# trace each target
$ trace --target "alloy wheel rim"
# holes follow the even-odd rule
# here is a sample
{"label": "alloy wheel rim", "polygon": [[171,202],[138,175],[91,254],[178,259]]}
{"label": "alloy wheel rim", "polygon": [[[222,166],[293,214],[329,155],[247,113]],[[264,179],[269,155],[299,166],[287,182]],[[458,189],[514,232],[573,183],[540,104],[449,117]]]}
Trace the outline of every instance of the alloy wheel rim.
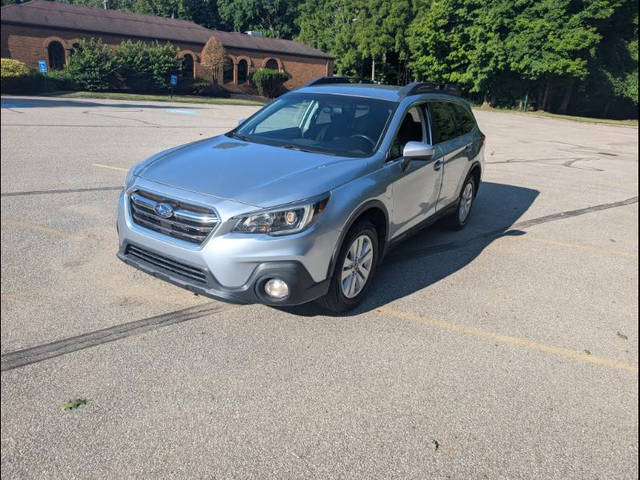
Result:
{"label": "alloy wheel rim", "polygon": [[359,235],[352,243],[348,250],[344,260],[341,272],[341,290],[345,297],[350,298],[356,297],[362,290],[366,284],[371,272],[373,261],[373,245],[370,238],[366,235]]}
{"label": "alloy wheel rim", "polygon": [[473,200],[473,184],[470,182],[466,184],[462,194],[460,203],[458,211],[458,217],[460,222],[463,223],[465,222],[469,214]]}

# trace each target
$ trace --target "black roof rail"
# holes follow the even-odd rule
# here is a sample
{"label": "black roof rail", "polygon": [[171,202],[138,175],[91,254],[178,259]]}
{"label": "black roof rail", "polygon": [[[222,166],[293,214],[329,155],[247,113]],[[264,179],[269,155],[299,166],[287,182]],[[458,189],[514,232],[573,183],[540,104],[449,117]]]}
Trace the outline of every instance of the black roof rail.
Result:
{"label": "black roof rail", "polygon": [[380,82],[375,82],[371,80],[362,78],[351,77],[337,76],[327,76],[323,77],[319,77],[309,82],[304,86],[313,86],[327,84],[341,84],[347,83],[354,84],[377,84]]}
{"label": "black roof rail", "polygon": [[450,84],[445,84],[443,85],[432,82],[414,82],[405,86],[400,90],[399,95],[400,98],[404,98],[410,95],[414,95],[428,93],[444,93],[459,96],[461,95],[461,91],[458,86]]}

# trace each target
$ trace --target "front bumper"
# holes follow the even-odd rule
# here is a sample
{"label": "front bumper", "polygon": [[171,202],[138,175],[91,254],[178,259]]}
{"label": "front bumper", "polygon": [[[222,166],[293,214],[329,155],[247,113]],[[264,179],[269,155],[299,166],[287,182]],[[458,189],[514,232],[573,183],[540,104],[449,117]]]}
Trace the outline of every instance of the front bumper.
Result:
{"label": "front bumper", "polygon": [[[294,305],[309,302],[325,294],[329,285],[328,274],[330,262],[340,231],[318,224],[298,234],[275,237],[260,235],[230,233],[227,221],[232,217],[247,210],[247,206],[230,201],[208,198],[196,194],[158,185],[139,179],[136,186],[141,189],[180,199],[193,204],[205,204],[214,206],[220,215],[221,223],[211,236],[201,244],[190,243],[143,227],[132,221],[128,192],[123,192],[120,197],[117,226],[119,235],[119,246],[118,257],[128,264],[164,280],[199,294],[235,303],[263,303],[271,305]],[[280,278],[289,285],[289,295],[281,300],[272,299],[264,294],[263,285],[269,278]],[[138,254],[132,254],[131,249],[138,249]]]}
{"label": "front bumper", "polygon": [[[177,268],[170,266],[181,265],[180,260],[163,256],[145,249],[149,253],[147,257],[130,253],[132,245],[124,244],[117,255],[122,261],[149,274],[198,294],[227,302],[243,304],[260,303],[275,306],[285,306],[298,305],[312,301],[326,294],[329,286],[329,279],[318,283],[313,281],[309,273],[300,262],[292,261],[261,262],[254,270],[245,284],[238,287],[226,287],[220,284],[210,271],[203,271],[204,281],[194,280],[176,272]],[[289,295],[283,299],[277,300],[266,295],[263,288],[266,281],[273,278],[283,279],[289,287]]]}

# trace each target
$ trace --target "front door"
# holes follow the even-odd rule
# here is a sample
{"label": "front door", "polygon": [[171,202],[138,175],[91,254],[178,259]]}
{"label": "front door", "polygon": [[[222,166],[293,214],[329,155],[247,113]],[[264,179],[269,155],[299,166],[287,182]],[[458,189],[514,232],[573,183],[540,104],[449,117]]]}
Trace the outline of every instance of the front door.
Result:
{"label": "front door", "polygon": [[408,110],[395,136],[390,152],[388,162],[386,166],[392,178],[393,209],[390,236],[394,237],[406,231],[434,214],[441,183],[442,170],[437,166],[435,157],[429,160],[412,160],[407,169],[403,169],[403,159],[402,154],[405,144],[410,141],[417,141],[430,143],[430,136],[425,119],[425,112],[422,106],[414,106]]}

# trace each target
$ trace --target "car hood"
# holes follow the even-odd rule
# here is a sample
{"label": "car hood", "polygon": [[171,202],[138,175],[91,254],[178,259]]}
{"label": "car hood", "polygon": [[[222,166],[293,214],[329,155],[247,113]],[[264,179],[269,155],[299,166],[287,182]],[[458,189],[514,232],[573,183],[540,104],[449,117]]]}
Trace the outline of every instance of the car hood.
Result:
{"label": "car hood", "polygon": [[365,159],[325,155],[241,141],[224,136],[219,136],[168,150],[158,155],[145,164],[138,174],[142,178],[190,191],[236,201],[260,207],[269,207],[296,201],[326,192],[351,180],[364,173],[368,163]]}

